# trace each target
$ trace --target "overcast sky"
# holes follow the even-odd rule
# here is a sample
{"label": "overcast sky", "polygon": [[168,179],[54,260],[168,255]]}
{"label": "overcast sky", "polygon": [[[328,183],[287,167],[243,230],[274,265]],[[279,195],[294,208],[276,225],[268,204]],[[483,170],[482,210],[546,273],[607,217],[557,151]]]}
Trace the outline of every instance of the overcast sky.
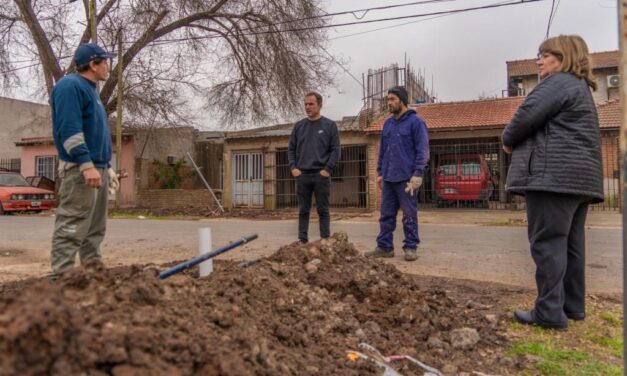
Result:
{"label": "overcast sky", "polygon": [[[415,69],[425,70],[428,86],[433,85],[438,101],[476,100],[480,95],[501,96],[501,90],[506,89],[506,61],[533,58],[546,34],[552,0],[468,12],[426,20],[392,28],[354,36],[347,36],[359,32],[420,20],[407,19],[330,29],[328,51],[345,62],[344,67],[361,82],[362,75],[370,68],[378,68],[395,63],[403,64],[406,56]],[[562,34],[578,34],[584,38],[592,52],[618,50],[617,0],[560,0],[550,31],[550,37]],[[337,78],[337,86],[325,91],[324,115],[333,119],[339,119],[343,116],[356,115],[361,107],[362,86],[340,68]],[[454,0],[435,4],[410,6],[394,9],[368,12],[363,19],[376,19],[501,3],[508,0]],[[395,4],[411,3],[411,0],[384,1],[370,0],[325,0],[326,11],[330,13]],[[333,24],[355,21],[355,17],[351,15],[333,17]]]}
{"label": "overcast sky", "polygon": [[[481,96],[499,96],[506,87],[506,61],[532,58],[536,56],[538,46],[544,39],[553,0],[535,2],[467,12],[429,19],[415,18],[339,27],[329,29],[327,51],[343,64],[336,66],[337,75],[336,86],[322,90],[325,98],[322,114],[337,121],[344,116],[356,116],[362,106],[362,73],[396,63],[402,66],[406,57],[416,71],[423,71],[429,88],[433,85],[438,101],[474,100]],[[550,37],[562,34],[579,34],[586,40],[592,52],[618,50],[617,0],[555,0],[557,11],[550,30]],[[419,4],[391,9],[371,11],[332,17],[327,21],[331,24],[405,16],[510,2],[514,0],[432,0],[430,4]],[[419,2],[414,0],[321,0],[325,12],[329,13]],[[220,123],[211,116],[202,115],[196,125],[205,129],[221,129]],[[39,101],[45,101],[25,89],[8,95],[21,99]],[[303,114],[284,121],[297,121]]]}

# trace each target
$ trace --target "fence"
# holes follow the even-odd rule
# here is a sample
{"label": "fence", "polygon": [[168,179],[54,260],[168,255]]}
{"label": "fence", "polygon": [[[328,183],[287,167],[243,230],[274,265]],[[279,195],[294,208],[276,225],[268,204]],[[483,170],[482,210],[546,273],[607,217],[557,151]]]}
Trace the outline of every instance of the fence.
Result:
{"label": "fence", "polygon": [[[506,179],[511,157],[502,151],[501,144],[497,138],[488,138],[469,141],[456,140],[446,141],[434,140],[431,144],[431,158],[424,176],[424,180],[420,195],[421,207],[485,208],[500,209],[524,209],[524,197],[509,194],[506,190]],[[605,132],[601,140],[603,167],[603,181],[605,201],[599,204],[591,205],[589,210],[619,211],[622,205],[622,192],[620,188],[620,172],[618,134]]]}
{"label": "fence", "polygon": [[[330,206],[334,208],[367,208],[368,181],[367,170],[367,145],[349,145],[341,147],[341,158],[333,173],[331,184]],[[279,149],[276,153],[276,181],[269,184],[276,184],[276,208],[293,208],[298,207],[296,191],[296,180],[291,174],[288,163],[287,149]]]}
{"label": "fence", "polygon": [[510,163],[509,156],[501,151],[501,145],[497,138],[490,138],[465,141],[460,140],[440,141],[431,141],[431,157],[424,175],[423,185],[420,194],[421,206],[432,207],[482,208],[503,208],[515,206],[517,200],[505,192],[505,180],[507,169]]}
{"label": "fence", "polygon": [[15,159],[0,159],[0,170],[6,170],[14,172],[20,172],[21,170],[21,159],[17,158]]}

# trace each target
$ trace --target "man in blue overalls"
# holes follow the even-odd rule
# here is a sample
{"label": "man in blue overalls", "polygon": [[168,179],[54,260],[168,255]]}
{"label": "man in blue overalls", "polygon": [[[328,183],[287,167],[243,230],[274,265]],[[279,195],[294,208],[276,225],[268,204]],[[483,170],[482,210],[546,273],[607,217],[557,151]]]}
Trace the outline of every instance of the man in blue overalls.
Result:
{"label": "man in blue overalls", "polygon": [[393,234],[396,227],[396,218],[399,208],[403,211],[403,220],[404,240],[403,244],[404,258],[407,262],[417,260],[417,249],[419,242],[417,214],[418,206],[418,191],[423,179],[423,173],[429,159],[429,149],[428,134],[426,125],[416,114],[415,110],[408,108],[408,94],[404,87],[399,86],[389,90],[387,100],[389,112],[394,115],[385,122],[382,133],[377,168],[377,183],[382,189],[380,224],[380,232],[377,238],[377,245],[374,251],[365,253],[367,257],[394,257]]}

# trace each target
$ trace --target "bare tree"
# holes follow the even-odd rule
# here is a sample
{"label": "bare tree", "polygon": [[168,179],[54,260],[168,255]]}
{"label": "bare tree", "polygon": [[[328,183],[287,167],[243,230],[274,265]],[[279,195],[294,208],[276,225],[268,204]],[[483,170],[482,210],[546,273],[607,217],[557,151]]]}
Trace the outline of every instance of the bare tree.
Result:
{"label": "bare tree", "polygon": [[[126,112],[137,122],[157,116],[160,122],[179,122],[191,119],[189,103],[201,103],[217,112],[229,124],[243,119],[256,121],[290,115],[299,107],[303,95],[308,89],[325,87],[331,83],[330,58],[323,53],[326,35],[321,27],[325,22],[317,0],[99,0],[97,6],[98,42],[109,50],[115,50],[118,32],[123,31],[123,64],[115,64],[110,77],[101,88],[101,98],[109,114],[115,110],[119,68],[124,71],[124,102]],[[30,77],[37,77],[49,95],[55,82],[75,69],[71,57],[76,46],[91,39],[88,23],[88,0],[72,3],[61,0],[0,0],[0,70],[4,89],[12,90],[19,86],[23,76],[20,69],[30,67]]]}

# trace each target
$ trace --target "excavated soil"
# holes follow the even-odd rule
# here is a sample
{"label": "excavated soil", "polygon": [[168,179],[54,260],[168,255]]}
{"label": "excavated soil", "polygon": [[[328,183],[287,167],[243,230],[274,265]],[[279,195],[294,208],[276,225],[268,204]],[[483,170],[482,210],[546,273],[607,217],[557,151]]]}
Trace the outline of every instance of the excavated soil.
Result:
{"label": "excavated soil", "polygon": [[[387,355],[409,355],[447,374],[481,372],[488,374],[514,374],[521,364],[505,355],[508,343],[505,333],[507,308],[500,305],[499,296],[485,294],[480,288],[463,291],[441,279],[423,279],[402,274],[393,266],[362,257],[342,232],[329,239],[304,246],[292,243],[246,269],[233,262],[219,261],[214,263],[215,272],[206,279],[198,279],[196,268],[163,280],[159,279],[157,269],[151,265],[107,269],[100,263],[72,269],[53,282],[46,279],[27,280],[0,285],[0,375],[238,375],[382,375],[384,370],[368,360],[347,358],[347,350],[365,351],[358,344],[368,343]],[[424,371],[408,361],[391,362],[401,375],[423,375]],[[500,291],[516,294],[519,290]]]}

